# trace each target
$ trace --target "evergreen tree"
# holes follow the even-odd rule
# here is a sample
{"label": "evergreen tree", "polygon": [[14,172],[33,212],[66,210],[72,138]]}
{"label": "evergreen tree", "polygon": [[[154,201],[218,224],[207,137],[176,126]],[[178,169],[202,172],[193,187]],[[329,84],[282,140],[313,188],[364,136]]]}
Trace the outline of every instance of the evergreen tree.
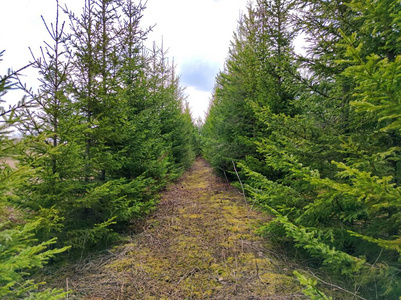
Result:
{"label": "evergreen tree", "polygon": [[35,105],[35,109],[28,108],[21,117],[25,120],[19,126],[20,131],[24,134],[26,140],[30,140],[29,147],[23,151],[20,160],[25,165],[36,168],[35,177],[25,183],[23,188],[19,190],[20,198],[19,206],[36,212],[38,216],[43,216],[43,221],[37,228],[40,232],[39,236],[44,240],[54,237],[64,227],[63,223],[69,207],[73,205],[76,196],[82,192],[82,187],[77,180],[82,169],[82,148],[79,144],[77,134],[81,129],[78,125],[79,116],[73,104],[69,90],[71,79],[71,57],[65,43],[68,37],[65,33],[64,23],[60,25],[59,7],[57,2],[56,23],[49,25],[44,21],[51,39],[51,44],[47,43],[45,48],[41,50],[42,57],[33,56],[34,60],[33,66],[38,70],[40,84],[39,91],[35,94],[31,93],[32,101]]}
{"label": "evergreen tree", "polygon": [[[70,47],[74,58],[73,65],[73,76],[72,80],[74,93],[77,100],[76,105],[82,118],[81,122],[85,127],[85,154],[84,158],[85,164],[85,181],[89,182],[99,178],[104,179],[106,164],[111,162],[107,158],[107,150],[103,141],[106,136],[106,132],[111,132],[110,128],[101,124],[102,118],[106,118],[105,114],[108,97],[112,97],[113,90],[106,91],[110,83],[108,80],[110,66],[107,60],[109,53],[113,58],[115,55],[110,48],[109,42],[115,38],[113,30],[109,33],[107,29],[116,17],[112,1],[102,1],[86,0],[82,13],[79,17],[69,12],[70,22],[70,26],[72,31]],[[113,33],[113,37],[109,36]]]}
{"label": "evergreen tree", "polygon": [[[34,237],[34,232],[39,225],[40,220],[32,221],[23,218],[24,212],[18,211],[18,207],[12,205],[19,199],[16,192],[23,183],[33,172],[30,168],[21,166],[11,166],[10,161],[15,157],[22,143],[9,138],[13,126],[22,120],[17,118],[17,111],[25,108],[31,104],[23,100],[8,109],[0,106],[0,116],[2,120],[0,127],[0,238],[0,298],[5,299],[47,299],[62,299],[67,294],[60,290],[50,290],[38,291],[40,284],[28,279],[30,273],[44,266],[52,257],[68,249],[66,248],[49,250],[57,240],[53,239],[40,243]],[[6,76],[0,76],[0,103],[5,102],[2,98],[10,89],[16,88],[17,72],[10,71]],[[16,222],[12,222],[11,213],[16,218],[21,218]],[[1,61],[2,51],[0,57]]]}
{"label": "evergreen tree", "polygon": [[296,113],[293,103],[295,96],[291,74],[296,72],[292,42],[297,32],[289,31],[293,23],[292,19],[296,5],[296,1],[258,1],[255,8],[249,5],[247,16],[242,17],[237,33],[234,37],[229,57],[226,63],[226,70],[218,75],[214,98],[202,133],[205,138],[205,155],[217,169],[228,170],[232,168],[232,160],[244,159],[246,156],[258,168],[262,167],[258,161],[255,142],[263,136],[269,136],[273,130],[264,128],[265,124],[261,123],[258,115],[263,108],[267,109],[271,115],[288,114],[292,115]]}
{"label": "evergreen tree", "polygon": [[[332,134],[317,123],[311,123],[310,132],[301,130],[303,119],[287,117],[281,128],[277,131],[275,140],[265,139],[259,144],[258,151],[264,155],[267,165],[284,174],[282,180],[272,180],[244,164],[252,186],[249,190],[255,200],[278,217],[267,228],[269,232],[289,238],[311,255],[318,258],[325,267],[345,278],[350,286],[358,286],[358,290],[364,295],[372,292],[385,298],[392,299],[399,294],[398,253],[397,247],[399,234],[398,223],[398,209],[392,205],[394,197],[399,193],[397,183],[397,167],[398,157],[395,138],[399,133],[393,131],[394,109],[381,116],[372,114],[377,103],[391,103],[397,84],[397,61],[388,62],[388,50],[378,54],[369,53],[371,37],[365,39],[363,29],[376,21],[367,18],[361,25],[361,17],[366,9],[358,12],[359,5],[349,4],[353,10],[349,15],[354,17],[354,24],[360,24],[362,31],[360,35],[356,33],[348,38],[345,32],[350,27],[345,27],[342,40],[336,47],[339,51],[331,61],[326,58],[321,61],[332,65],[333,82],[327,91],[343,95],[337,103],[347,110],[346,119],[342,110],[338,120],[347,120],[346,125],[340,136],[333,132],[334,128],[340,129],[338,121],[330,125]],[[325,152],[323,158],[337,161],[326,167],[313,150],[319,149],[322,138],[331,140],[331,149]],[[262,112],[261,116],[267,126],[271,126],[272,121],[267,118],[268,112]],[[380,10],[382,3],[376,3],[374,8]],[[328,114],[331,110],[323,110],[322,116]],[[309,112],[305,111],[306,116],[314,118]],[[302,100],[308,105],[309,97]],[[314,70],[319,75],[327,73]],[[313,137],[313,132],[317,133],[317,139]],[[396,15],[390,9],[388,14]],[[375,281],[375,291],[371,288]]]}
{"label": "evergreen tree", "polygon": [[156,49],[151,55],[144,49],[143,42],[148,31],[140,29],[139,24],[145,6],[129,1],[87,0],[81,15],[77,16],[64,8],[70,20],[70,34],[66,36],[64,25],[59,22],[59,5],[55,24],[46,25],[52,42],[42,49],[42,57],[34,59],[34,65],[39,71],[41,85],[37,94],[31,93],[31,101],[36,104],[35,110],[27,109],[23,115],[25,122],[20,126],[27,140],[31,140],[29,149],[22,151],[21,161],[26,165],[34,167],[36,172],[18,191],[20,197],[14,201],[31,212],[31,219],[40,221],[36,229],[36,236],[43,242],[56,235],[61,245],[70,245],[83,251],[100,244],[107,246],[108,242],[119,237],[116,233],[134,218],[139,217],[153,209],[156,200],[155,193],[170,180],[177,177],[183,169],[189,167],[194,158],[192,140],[194,132],[190,121],[182,111],[183,94],[173,70],[167,63],[164,52]]}
{"label": "evergreen tree", "polygon": [[211,163],[216,168],[221,171],[230,170],[232,165],[230,160],[243,158],[248,154],[253,153],[254,149],[252,145],[243,143],[242,136],[247,136],[252,137],[255,133],[255,117],[250,102],[256,98],[259,66],[256,50],[256,31],[255,16],[252,7],[248,7],[249,16],[241,18],[237,32],[234,36],[234,40],[231,45],[228,58],[225,65],[225,70],[221,72],[217,75],[215,89],[208,113],[208,116],[202,130],[202,134],[205,146],[203,150],[205,156]]}
{"label": "evergreen tree", "polygon": [[[237,71],[218,76],[216,91],[203,132],[205,136],[204,153],[217,168],[234,158],[242,158],[240,165],[246,182],[247,192],[260,207],[275,216],[275,220],[261,228],[261,232],[289,246],[294,246],[304,250],[303,255],[313,256],[315,265],[330,270],[345,287],[356,290],[355,294],[368,297],[373,294],[384,299],[395,299],[400,293],[399,256],[399,209],[395,202],[399,197],[399,116],[398,112],[399,84],[399,45],[395,42],[399,37],[399,2],[393,1],[359,2],[318,1],[291,2],[298,13],[288,18],[300,27],[309,41],[306,57],[298,56],[296,63],[291,58],[296,56],[289,49],[284,51],[280,60],[275,60],[287,44],[291,45],[292,37],[280,47],[271,43],[297,34],[291,26],[286,26],[289,35],[277,33],[279,14],[285,10],[278,5],[285,1],[259,1],[255,15],[248,13],[247,28],[257,23],[258,18],[269,20],[263,36],[254,30],[239,49],[253,49],[242,58],[249,63],[241,65],[230,56],[228,63]],[[240,101],[243,113],[248,106],[252,108],[247,120],[252,120],[252,132],[246,127],[247,136],[239,130],[224,131],[230,124],[227,113],[240,93],[233,92],[245,87],[247,82],[255,84],[245,101]],[[240,155],[231,148],[237,139],[249,146],[247,155]],[[298,274],[298,278],[307,285],[309,295],[322,295],[310,281]],[[219,145],[236,155],[217,152]],[[258,54],[263,52],[264,64],[259,64]],[[223,93],[232,93],[230,97],[222,98]],[[248,81],[250,73],[255,77]]]}

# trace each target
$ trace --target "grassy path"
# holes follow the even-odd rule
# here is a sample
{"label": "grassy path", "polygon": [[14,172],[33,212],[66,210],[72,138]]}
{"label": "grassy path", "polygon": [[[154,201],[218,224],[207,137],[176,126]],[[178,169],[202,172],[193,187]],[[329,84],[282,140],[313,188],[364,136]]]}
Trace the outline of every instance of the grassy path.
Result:
{"label": "grassy path", "polygon": [[205,160],[198,159],[193,167],[174,185],[164,193],[158,210],[145,224],[143,232],[133,237],[130,242],[113,250],[112,254],[97,259],[89,264],[80,266],[69,279],[69,288],[74,290],[76,294],[70,295],[70,299],[237,299],[302,299],[300,288],[283,261],[277,259],[269,249],[265,241],[253,233],[255,226],[265,217],[254,211],[248,212],[242,196],[234,189],[215,176]]}

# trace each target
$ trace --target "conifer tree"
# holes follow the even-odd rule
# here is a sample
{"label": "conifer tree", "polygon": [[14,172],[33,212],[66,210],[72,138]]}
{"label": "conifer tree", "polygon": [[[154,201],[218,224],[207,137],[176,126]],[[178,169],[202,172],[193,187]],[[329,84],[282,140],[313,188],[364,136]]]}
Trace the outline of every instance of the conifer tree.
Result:
{"label": "conifer tree", "polygon": [[[73,72],[73,87],[80,115],[83,117],[82,122],[86,128],[84,131],[85,137],[85,154],[84,158],[85,164],[85,182],[102,177],[101,172],[103,163],[98,156],[104,150],[100,142],[101,138],[100,133],[100,124],[99,116],[103,113],[102,109],[103,99],[107,95],[101,95],[102,89],[105,90],[108,82],[103,83],[98,79],[102,76],[107,77],[106,63],[105,58],[107,54],[105,52],[103,57],[101,51],[106,52],[108,38],[102,34],[107,30],[107,19],[105,15],[103,20],[102,5],[104,1],[85,0],[85,4],[82,14],[79,16],[69,12],[71,32],[71,49],[74,59],[73,63],[74,67]],[[105,28],[101,32],[101,26]],[[103,37],[103,46],[101,43]]]}
{"label": "conifer tree", "polygon": [[[71,14],[73,37],[64,35],[64,25],[59,24],[59,16],[57,12],[56,24],[47,27],[53,43],[42,50],[43,57],[35,60],[35,66],[39,69],[41,85],[38,94],[32,96],[38,108],[34,110],[27,110],[26,115],[30,118],[22,126],[31,134],[25,138],[34,140],[32,148],[25,152],[23,160],[25,164],[34,166],[38,171],[19,191],[21,197],[18,201],[21,206],[32,211],[31,217],[42,219],[36,230],[36,234],[42,241],[57,235],[61,243],[84,249],[89,245],[98,244],[101,240],[106,241],[115,237],[110,226],[118,222],[125,222],[147,210],[154,202],[141,203],[140,200],[150,199],[149,193],[144,191],[151,182],[142,178],[137,180],[127,181],[114,171],[122,168],[118,162],[121,149],[121,141],[111,135],[111,132],[119,132],[127,120],[124,103],[117,103],[117,95],[121,95],[118,73],[120,68],[119,55],[104,54],[104,51],[114,51],[114,47],[117,43],[116,32],[104,30],[104,27],[114,28],[116,24],[115,11],[105,4],[87,1],[83,14],[79,20]],[[110,178],[106,181],[106,169]],[[105,32],[114,38],[105,37]],[[109,12],[111,17],[107,18]]]}
{"label": "conifer tree", "polygon": [[[397,246],[399,237],[398,218],[398,208],[394,207],[392,197],[398,198],[397,169],[398,153],[393,139],[398,135],[397,126],[391,121],[397,119],[394,110],[383,109],[383,104],[391,106],[397,97],[397,61],[389,61],[388,51],[377,48],[378,54],[371,53],[371,35],[365,35],[364,28],[369,28],[377,21],[367,18],[361,23],[364,15],[381,8],[382,3],[376,3],[367,10],[355,3],[347,6],[353,9],[348,20],[360,26],[361,31],[348,36],[350,26],[344,26],[343,37],[339,37],[337,60],[326,50],[322,52],[321,62],[330,65],[332,82],[327,90],[332,95],[343,93],[336,105],[346,105],[347,112],[347,125],[339,136],[333,131],[340,123],[327,124],[323,129],[321,123],[310,123],[309,132],[301,127],[300,119],[286,117],[283,122],[274,122],[283,126],[273,142],[271,138],[262,140],[257,150],[263,155],[267,164],[284,175],[280,180],[268,178],[247,165],[242,164],[250,179],[250,191],[256,202],[278,217],[265,228],[272,234],[289,237],[297,246],[304,249],[312,256],[318,258],[325,267],[342,276],[350,286],[357,286],[362,295],[373,293],[392,300],[399,292],[400,285]],[[325,166],[313,150],[325,148],[318,144],[330,138],[331,147],[321,158],[326,157],[332,161],[332,167]],[[396,49],[391,43],[393,32],[388,32],[388,40],[380,32],[380,38],[390,42],[385,48]],[[272,126],[267,112],[261,114],[266,126]],[[312,94],[302,100],[309,106],[314,100]],[[331,113],[323,101],[323,118]],[[323,70],[315,69],[317,76],[328,73]],[[316,118],[317,110],[312,115],[307,111],[307,117]],[[395,17],[394,11],[389,10],[389,14]],[[342,111],[338,118],[344,120]],[[382,112],[380,117],[372,112]],[[388,22],[390,16],[382,17]],[[313,51],[320,50],[317,44]],[[325,84],[324,79],[317,84]],[[335,25],[342,24],[340,19]]]}
{"label": "conifer tree", "polygon": [[184,91],[179,84],[179,78],[176,78],[174,70],[175,66],[172,64],[167,85],[165,89],[165,104],[161,112],[162,128],[161,127],[162,133],[166,138],[166,142],[170,145],[171,151],[171,159],[173,163],[175,176],[181,175],[183,171],[191,166],[195,157],[193,139],[194,133],[189,108],[186,104],[185,100]]}
{"label": "conifer tree", "polygon": [[[205,155],[216,168],[228,170],[232,167],[232,160],[243,159],[247,156],[257,156],[255,142],[262,137],[270,134],[272,130],[263,129],[258,115],[263,107],[271,114],[294,114],[295,110],[292,103],[296,95],[292,87],[292,78],[290,74],[296,72],[292,43],[296,33],[288,31],[292,24],[292,17],[296,5],[296,1],[258,1],[255,7],[249,6],[248,13],[241,21],[230,50],[230,55],[226,63],[226,70],[218,75],[214,97],[203,132],[207,149]],[[254,159],[250,158],[258,169],[258,157]],[[212,127],[207,123],[213,122]]]}
{"label": "conifer tree", "polygon": [[131,1],[97,0],[85,0],[82,14],[78,15],[63,9],[70,21],[69,31],[60,20],[58,2],[55,24],[44,23],[50,36],[50,41],[42,48],[40,57],[34,56],[33,66],[39,71],[40,86],[37,93],[29,92],[30,102],[35,104],[34,108],[27,107],[17,113],[21,120],[19,127],[24,134],[25,148],[20,148],[20,159],[25,168],[34,168],[35,173],[27,174],[26,181],[19,183],[12,201],[27,213],[26,220],[36,225],[28,228],[29,240],[33,231],[37,240],[45,243],[42,248],[55,242],[54,236],[60,245],[69,245],[84,252],[98,245],[107,246],[108,242],[118,237],[117,232],[134,219],[152,210],[156,202],[155,192],[180,175],[184,169],[189,167],[194,158],[194,129],[188,112],[183,112],[184,95],[173,67],[168,64],[163,48],[148,53],[142,43],[150,29],[142,30],[139,25],[145,5]]}
{"label": "conifer tree", "polygon": [[[0,298],[5,299],[57,299],[63,299],[66,294],[60,290],[45,290],[39,291],[40,284],[28,279],[28,275],[35,270],[44,266],[51,258],[68,248],[49,250],[57,240],[53,239],[40,243],[34,237],[34,232],[39,225],[40,220],[34,221],[22,218],[25,212],[18,211],[18,206],[13,206],[18,198],[16,192],[23,183],[33,172],[29,167],[15,166],[10,165],[10,159],[15,158],[22,143],[9,138],[12,127],[22,120],[17,117],[17,111],[25,108],[31,104],[23,100],[8,109],[0,106],[0,116],[2,120],[0,124]],[[4,102],[3,97],[8,91],[16,87],[18,72],[10,72],[6,76],[0,76],[0,103]],[[11,221],[10,215],[12,211],[16,218],[21,218],[17,224]],[[0,54],[0,62],[3,54],[3,50]]]}
{"label": "conifer tree", "polygon": [[75,125],[79,117],[71,99],[69,88],[71,81],[71,73],[70,54],[66,46],[66,41],[68,37],[65,33],[64,23],[60,23],[59,6],[57,2],[56,24],[48,24],[44,21],[51,39],[51,43],[46,43],[46,47],[41,49],[41,57],[33,56],[34,60],[33,66],[38,70],[40,86],[37,94],[31,93],[32,101],[35,105],[35,110],[27,109],[23,115],[24,121],[19,127],[25,135],[24,139],[31,140],[29,148],[22,153],[21,162],[26,165],[30,165],[36,169],[35,178],[27,182],[19,192],[21,197],[20,206],[35,212],[36,217],[42,216],[43,221],[38,228],[40,232],[37,236],[45,240],[55,236],[62,228],[67,211],[74,201],[76,196],[82,189],[77,181],[82,167],[81,150],[76,133],[81,129]]}
{"label": "conifer tree", "polygon": [[232,159],[237,159],[244,158],[246,155],[254,152],[252,145],[246,144],[241,139],[242,136],[252,136],[255,132],[255,117],[249,103],[256,98],[258,79],[257,75],[260,67],[256,51],[256,34],[257,27],[255,23],[255,15],[252,8],[248,7],[249,15],[244,17],[240,20],[237,32],[229,50],[229,56],[226,62],[224,70],[217,75],[216,84],[207,119],[202,131],[205,145],[204,150],[204,155],[216,169],[223,171],[230,169]]}
{"label": "conifer tree", "polygon": [[[298,26],[303,30],[309,42],[306,57],[299,56],[296,63],[292,59],[291,49],[279,62],[274,59],[281,52],[269,43],[258,43],[263,35],[251,34],[240,49],[264,49],[249,51],[246,56],[248,63],[241,66],[258,66],[255,53],[264,53],[268,68],[243,68],[239,68],[238,60],[228,60],[235,71],[218,77],[215,96],[203,132],[206,137],[204,145],[207,158],[217,167],[221,167],[224,160],[233,160],[234,155],[223,157],[215,149],[233,149],[235,139],[253,144],[254,148],[248,148],[248,154],[239,165],[244,173],[248,194],[256,204],[276,217],[274,221],[261,228],[261,233],[268,234],[270,238],[304,250],[303,254],[314,258],[314,264],[327,270],[348,289],[354,289],[356,294],[369,298],[373,293],[377,298],[394,299],[400,294],[399,255],[399,207],[394,203],[399,196],[399,107],[399,45],[395,42],[399,36],[399,3],[395,1],[358,2],[356,1],[295,1],[298,12],[289,19],[296,17]],[[252,108],[254,129],[254,139],[243,139],[245,135],[233,130],[225,131],[229,124],[227,113],[234,103],[221,96],[238,90],[248,82],[249,74],[263,74],[253,77],[258,84],[242,103],[243,112],[248,102]],[[278,4],[285,1],[259,1],[263,8],[258,16],[272,16],[265,32],[273,33],[277,27],[275,20],[280,14]],[[258,17],[249,14],[247,24],[257,24]],[[316,294],[316,288],[308,283],[310,293]],[[280,91],[284,91],[287,96],[275,99]],[[280,98],[289,106],[277,106]],[[266,41],[276,40],[267,34]],[[306,284],[306,277],[299,276]],[[267,9],[273,9],[270,15]],[[278,35],[281,39],[287,35]],[[235,81],[237,86],[229,84]],[[270,53],[276,54],[269,58]]]}

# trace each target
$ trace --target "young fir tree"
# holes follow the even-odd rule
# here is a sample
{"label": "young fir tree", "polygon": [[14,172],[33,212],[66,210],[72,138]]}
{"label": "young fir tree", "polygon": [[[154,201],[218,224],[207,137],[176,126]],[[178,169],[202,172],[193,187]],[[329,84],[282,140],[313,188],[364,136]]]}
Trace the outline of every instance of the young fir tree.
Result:
{"label": "young fir tree", "polygon": [[179,84],[165,58],[163,51],[156,51],[149,56],[144,49],[143,42],[147,32],[140,29],[139,24],[144,6],[130,1],[87,0],[81,15],[77,16],[65,9],[70,21],[70,35],[64,35],[64,25],[59,22],[59,5],[55,24],[47,27],[51,40],[42,51],[42,57],[35,59],[34,64],[39,72],[41,85],[37,94],[31,94],[36,109],[27,109],[23,115],[25,122],[20,126],[32,142],[26,151],[21,151],[24,164],[34,167],[36,171],[17,191],[20,197],[14,201],[29,211],[31,219],[40,222],[35,228],[37,237],[44,241],[56,235],[59,243],[70,245],[83,251],[97,245],[107,246],[108,241],[117,237],[116,232],[133,219],[150,211],[155,205],[155,192],[180,173],[183,168],[189,166],[194,157],[191,144],[194,131],[188,115],[184,115],[182,107],[183,96]]}
{"label": "young fir tree", "polygon": [[80,127],[76,126],[80,119],[72,101],[69,89],[71,81],[71,57],[65,43],[68,37],[65,33],[64,23],[60,23],[59,7],[57,2],[56,24],[48,24],[44,21],[52,42],[46,43],[46,47],[41,49],[41,57],[34,57],[33,66],[38,70],[40,86],[37,94],[32,94],[32,103],[36,104],[33,110],[28,108],[22,116],[25,120],[19,126],[21,132],[25,134],[25,139],[31,140],[30,148],[25,150],[22,154],[21,160],[23,164],[34,167],[36,172],[33,178],[25,183],[23,187],[19,192],[21,201],[19,205],[32,211],[35,217],[40,217],[44,220],[39,227],[38,237],[45,240],[55,236],[62,230],[67,212],[73,204],[78,194],[82,193],[82,187],[77,180],[82,168],[82,148],[79,144],[79,138],[76,133],[80,131]]}
{"label": "young fir tree", "polygon": [[82,218],[83,211],[93,208],[87,203],[92,201],[94,190],[87,194],[88,188],[82,180],[82,174],[86,171],[84,158],[85,148],[82,142],[81,133],[85,128],[81,122],[82,118],[71,93],[72,79],[72,55],[67,43],[69,39],[64,32],[64,24],[59,23],[59,6],[57,5],[56,23],[49,26],[45,23],[51,38],[51,44],[47,43],[41,58],[35,58],[34,65],[39,71],[41,85],[37,94],[32,96],[33,101],[37,104],[35,109],[26,111],[28,118],[22,125],[23,131],[27,134],[26,139],[32,139],[31,148],[22,153],[22,160],[24,164],[33,166],[37,171],[33,177],[17,192],[21,195],[20,205],[31,212],[30,218],[41,220],[35,235],[43,241],[58,235],[60,243],[83,248],[88,240],[93,241],[107,233],[102,218]]}
{"label": "young fir tree", "polygon": [[154,46],[153,50],[150,54],[149,74],[151,98],[154,102],[159,118],[160,133],[164,146],[164,152],[162,157],[166,164],[166,170],[169,174],[168,177],[174,179],[181,175],[182,171],[190,166],[194,158],[193,144],[191,139],[194,133],[192,122],[188,123],[188,119],[184,112],[183,104],[184,100],[183,90],[179,85],[179,80],[175,75],[175,66],[169,64],[162,44],[160,48]]}
{"label": "young fir tree", "polygon": [[[319,139],[330,138],[329,132],[321,129],[322,124],[317,122],[303,129],[295,119],[287,118],[274,144],[271,139],[261,141],[258,151],[264,155],[267,164],[285,175],[281,180],[272,180],[242,164],[248,175],[250,186],[249,191],[260,205],[277,216],[276,220],[266,227],[271,234],[294,242],[296,246],[304,249],[312,256],[317,258],[316,262],[340,276],[348,287],[356,286],[362,296],[374,294],[383,299],[394,299],[400,292],[399,259],[399,213],[394,201],[399,195],[397,163],[399,159],[397,139],[398,133],[396,106],[398,97],[399,63],[397,59],[396,45],[392,43],[397,32],[398,4],[384,1],[365,7],[353,2],[346,7],[351,10],[348,20],[352,24],[344,27],[343,36],[336,47],[340,50],[333,59],[333,54],[322,52],[321,62],[331,66],[332,76],[331,88],[326,90],[332,94],[344,92],[337,105],[347,105],[347,123],[338,140],[331,138],[331,148],[323,155],[329,159],[337,161],[331,164],[332,173],[322,163],[318,155],[313,159],[313,150],[321,148]],[[322,101],[324,111],[304,111],[305,117],[323,118],[332,111]],[[342,111],[336,121],[325,127],[340,128],[337,120],[344,120]],[[346,31],[357,24],[360,30],[348,37]],[[364,30],[377,28],[377,41]],[[314,99],[312,94],[303,100],[308,106]],[[314,70],[316,75],[329,74],[325,71]],[[264,116],[265,124],[270,127],[271,121]],[[377,22],[376,15],[381,15],[382,22]],[[320,46],[315,44],[314,51],[318,51]],[[383,28],[392,28],[386,32]],[[320,80],[317,84],[326,84]],[[317,138],[312,135],[318,133]]]}
{"label": "young fir tree", "polygon": [[[133,56],[127,57],[122,46],[125,41],[130,45],[130,52],[140,48],[144,34],[132,26],[139,21],[143,7],[124,2],[106,1],[86,1],[82,15],[78,17],[69,12],[72,32],[71,47],[75,59],[73,63],[74,69],[72,78],[73,92],[76,99],[75,104],[81,117],[81,144],[84,149],[84,162],[83,175],[79,179],[85,188],[85,193],[76,199],[75,210],[71,210],[70,227],[67,237],[76,247],[84,247],[88,243],[97,243],[114,237],[110,226],[117,223],[119,227],[133,218],[146,212],[154,203],[151,199],[151,179],[138,173],[136,178],[124,178],[123,165],[127,148],[128,134],[132,129],[129,113],[129,103],[124,95],[126,90],[132,88],[125,85],[127,68],[131,68],[128,72],[137,73],[140,66],[133,65]],[[122,9],[125,13],[121,20],[119,14]],[[128,32],[130,40],[124,41]]]}
{"label": "young fir tree", "polygon": [[82,13],[79,17],[69,12],[71,32],[71,49],[74,58],[73,63],[73,87],[77,106],[80,114],[83,118],[81,122],[85,125],[85,181],[88,182],[99,179],[104,180],[107,165],[111,164],[108,150],[105,143],[106,135],[112,131],[109,124],[105,120],[107,116],[106,112],[113,113],[110,110],[109,103],[114,97],[115,89],[111,86],[113,85],[110,74],[113,67],[109,62],[112,61],[116,54],[113,48],[113,42],[116,38],[116,31],[107,29],[112,28],[117,17],[113,1],[104,1],[86,0]]}
{"label": "young fir tree", "polygon": [[289,31],[292,25],[292,17],[296,5],[296,1],[258,1],[255,7],[249,6],[247,15],[241,21],[226,63],[226,70],[218,75],[214,98],[202,133],[205,137],[205,155],[218,169],[229,170],[232,166],[232,160],[243,159],[248,156],[248,161],[255,168],[264,168],[258,161],[255,142],[264,136],[269,136],[274,128],[265,129],[258,115],[261,109],[265,109],[272,116],[282,114],[294,114],[293,101],[295,97],[290,74],[296,73],[293,58],[292,41],[295,36],[294,32]]}
{"label": "young fir tree", "polygon": [[67,38],[63,33],[64,27],[58,22],[58,13],[55,25],[47,26],[53,43],[42,51],[44,57],[35,60],[35,66],[39,69],[41,86],[38,93],[32,100],[38,104],[36,110],[28,110],[29,121],[23,124],[35,142],[31,148],[24,153],[24,162],[35,167],[38,171],[19,191],[21,196],[20,205],[31,211],[32,218],[40,218],[41,222],[36,235],[44,240],[57,235],[61,243],[68,244],[81,249],[107,241],[116,236],[110,226],[117,222],[121,224],[147,211],[154,202],[149,201],[151,192],[149,179],[139,177],[134,180],[127,180],[120,175],[122,153],[125,149],[121,139],[113,138],[118,132],[129,132],[129,126],[125,99],[120,97],[122,86],[116,82],[122,79],[121,69],[123,56],[114,51],[118,43],[117,32],[105,28],[117,28],[120,24],[115,16],[117,8],[110,3],[87,1],[82,16],[77,19],[70,13],[72,35]]}
{"label": "young fir tree", "polygon": [[[152,109],[154,105],[148,96],[147,68],[148,60],[146,56],[143,41],[146,37],[148,30],[144,31],[139,26],[144,6],[140,4],[136,5],[133,1],[127,1],[125,5],[122,9],[123,13],[123,22],[119,30],[119,36],[120,52],[122,64],[119,74],[122,86],[119,97],[126,103],[125,110],[127,126],[124,126],[124,131],[119,133],[124,139],[124,150],[121,160],[121,169],[118,171],[120,175],[128,179],[133,179],[144,174],[145,171],[150,171],[149,178],[153,175],[152,167],[153,156],[152,151],[158,151],[154,145],[155,138],[159,133],[158,128],[156,111]],[[152,115],[148,113],[152,111]]]}
{"label": "young fir tree", "polygon": [[229,50],[229,56],[226,62],[224,70],[217,75],[216,84],[205,124],[202,129],[203,142],[205,146],[203,152],[206,158],[211,162],[212,166],[221,171],[231,170],[232,160],[240,159],[254,152],[254,148],[252,144],[245,143],[242,137],[251,137],[256,133],[255,126],[255,117],[250,102],[256,100],[258,91],[257,86],[260,66],[256,50],[257,43],[256,41],[257,27],[255,23],[255,14],[250,6],[248,12],[248,16],[243,16],[240,21],[237,32]]}
{"label": "young fir tree", "polygon": [[[0,116],[2,120],[0,126],[0,299],[63,299],[67,294],[60,290],[45,290],[38,288],[44,283],[37,283],[28,277],[31,273],[47,264],[51,258],[68,248],[48,250],[57,240],[53,239],[40,243],[34,236],[34,232],[39,225],[40,220],[32,221],[23,217],[26,211],[20,211],[14,204],[19,201],[16,191],[32,174],[33,170],[25,166],[11,166],[10,161],[15,157],[23,143],[9,138],[12,129],[21,119],[16,118],[17,111],[27,107],[31,104],[23,100],[17,104],[7,109],[0,107]],[[18,72],[10,72],[6,76],[0,76],[0,103],[4,102],[3,97],[9,90],[15,88],[15,82]],[[0,57],[1,61],[2,51]]]}
{"label": "young fir tree", "polygon": [[[253,94],[242,93],[242,98],[249,101],[240,101],[243,115],[249,102],[254,114],[247,115],[254,125],[251,131],[241,123],[254,137],[254,150],[247,148],[248,156],[240,165],[246,174],[247,191],[258,205],[276,216],[275,220],[260,230],[288,245],[300,248],[313,257],[315,265],[331,271],[346,288],[355,289],[352,293],[364,296],[374,295],[381,299],[395,299],[400,294],[399,253],[399,209],[395,201],[399,198],[399,116],[397,107],[399,95],[399,47],[396,41],[399,37],[399,3],[395,1],[356,2],[319,1],[298,1],[297,23],[304,32],[309,42],[307,56],[299,57],[300,69],[291,59],[291,52],[277,62],[278,48],[262,40],[277,41],[287,35],[249,35],[245,43],[236,49],[253,49],[243,56],[247,64],[239,64],[240,60],[229,58],[230,71],[218,76],[215,96],[203,132],[206,137],[204,145],[207,158],[217,167],[233,159],[238,152],[233,151],[236,139],[244,143],[244,134],[232,129],[228,115],[238,121],[238,114],[232,112],[240,87],[245,92],[246,83],[255,84],[252,102],[246,97]],[[247,29],[259,19],[255,16],[271,16],[263,34],[276,32],[279,16],[283,9],[277,9],[282,1],[261,2],[264,6],[259,15],[248,16]],[[277,108],[280,91],[286,92],[289,106]],[[306,278],[298,276],[309,288],[309,294],[320,294]],[[263,53],[264,62],[270,67],[262,69],[258,63],[257,53]]]}

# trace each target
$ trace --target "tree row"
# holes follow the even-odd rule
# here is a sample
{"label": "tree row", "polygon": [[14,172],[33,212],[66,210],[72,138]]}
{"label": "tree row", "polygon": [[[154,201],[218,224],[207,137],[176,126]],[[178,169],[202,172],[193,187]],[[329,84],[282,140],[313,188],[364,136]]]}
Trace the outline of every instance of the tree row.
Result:
{"label": "tree row", "polygon": [[[218,74],[213,97],[206,122],[202,130],[204,155],[221,174],[232,180],[236,179],[233,163],[238,167],[239,175],[244,182],[247,195],[255,205],[275,216],[274,220],[261,228],[260,233],[273,239],[332,278],[332,284],[323,284],[321,280],[319,286],[336,298],[398,299],[401,292],[400,262],[401,242],[401,161],[400,144],[401,116],[400,112],[401,86],[401,6],[399,1],[385,0],[374,1],[274,0],[258,0],[249,6],[234,35],[224,70]],[[329,299],[318,288],[312,275],[295,273],[306,286],[305,293],[314,299]],[[306,45],[304,51],[293,50],[300,40]]]}
{"label": "tree row", "polygon": [[[26,281],[26,274],[52,260],[55,254],[66,251],[72,256],[83,255],[93,248],[104,248],[119,238],[119,234],[137,219],[152,211],[157,201],[157,193],[192,164],[196,154],[196,130],[192,123],[188,106],[173,65],[168,60],[162,45],[147,49],[144,45],[149,29],[141,28],[140,23],[145,7],[141,2],[108,0],[85,0],[81,14],[75,14],[57,3],[57,16],[53,23],[44,22],[49,35],[45,44],[39,51],[31,50],[33,59],[30,67],[39,72],[39,89],[35,91],[25,88],[17,71],[0,78],[0,96],[17,87],[25,89],[26,95],[22,101],[9,109],[2,108],[1,114],[4,119],[1,126],[0,155],[3,159],[0,171],[1,207],[0,230],[0,298],[5,299],[58,299],[64,296],[61,291],[37,292],[38,285],[31,281]],[[12,128],[17,128],[23,138],[16,140],[6,134]],[[10,158],[18,163],[15,168],[9,165]]]}

